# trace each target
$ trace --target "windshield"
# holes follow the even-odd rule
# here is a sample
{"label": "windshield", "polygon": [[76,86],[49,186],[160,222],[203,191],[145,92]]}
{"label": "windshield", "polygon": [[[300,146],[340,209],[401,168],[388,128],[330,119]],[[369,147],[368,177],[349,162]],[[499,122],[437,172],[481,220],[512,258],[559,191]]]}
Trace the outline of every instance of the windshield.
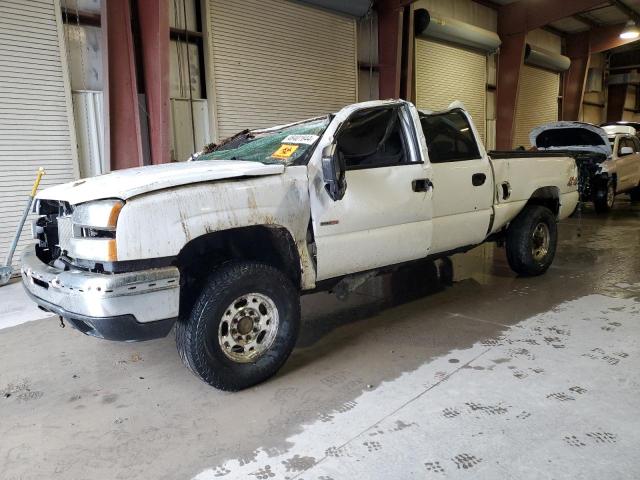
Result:
{"label": "windshield", "polygon": [[330,122],[330,117],[326,116],[309,120],[275,129],[246,131],[241,132],[225,140],[211,151],[197,157],[196,160],[237,160],[259,162],[266,164],[276,164],[293,165],[297,160],[302,159],[311,150]]}

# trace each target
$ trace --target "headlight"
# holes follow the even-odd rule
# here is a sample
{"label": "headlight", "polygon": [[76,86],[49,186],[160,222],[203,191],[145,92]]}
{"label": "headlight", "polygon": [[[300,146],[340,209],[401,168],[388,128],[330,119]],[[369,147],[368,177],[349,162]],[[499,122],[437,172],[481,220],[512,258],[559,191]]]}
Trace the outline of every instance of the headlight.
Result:
{"label": "headlight", "polygon": [[117,254],[115,233],[118,217],[125,202],[118,200],[99,200],[76,206],[72,214],[73,234],[70,242],[68,254],[73,258],[100,261],[117,261]]}
{"label": "headlight", "polygon": [[124,204],[121,200],[100,200],[82,204],[75,207],[72,218],[74,226],[82,228],[111,231],[115,230],[119,214]]}

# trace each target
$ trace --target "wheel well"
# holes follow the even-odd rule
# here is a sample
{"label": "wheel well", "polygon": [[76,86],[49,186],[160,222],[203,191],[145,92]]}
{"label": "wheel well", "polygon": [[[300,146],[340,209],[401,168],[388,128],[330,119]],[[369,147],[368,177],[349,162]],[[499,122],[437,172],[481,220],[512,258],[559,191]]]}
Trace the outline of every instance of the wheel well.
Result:
{"label": "wheel well", "polygon": [[207,277],[211,274],[216,266],[231,260],[245,260],[261,262],[277,268],[290,278],[295,287],[299,287],[301,281],[300,258],[293,237],[285,227],[271,226],[250,226],[209,233],[193,239],[184,246],[177,257],[177,265],[181,274],[181,285],[180,314],[188,313],[199,294]]}
{"label": "wheel well", "polygon": [[546,207],[557,216],[559,213],[560,208],[559,193],[559,189],[556,187],[547,186],[549,187],[542,187],[533,192],[526,205],[540,205]]}

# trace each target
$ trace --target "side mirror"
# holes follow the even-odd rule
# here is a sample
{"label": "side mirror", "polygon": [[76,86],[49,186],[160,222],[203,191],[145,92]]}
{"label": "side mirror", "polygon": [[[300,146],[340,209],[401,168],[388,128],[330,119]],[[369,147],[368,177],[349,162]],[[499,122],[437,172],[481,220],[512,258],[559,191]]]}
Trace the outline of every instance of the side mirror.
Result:
{"label": "side mirror", "polygon": [[341,200],[344,196],[347,188],[345,171],[346,169],[344,158],[339,152],[335,143],[332,143],[324,148],[322,152],[322,171],[325,188],[330,197],[335,201]]}
{"label": "side mirror", "polygon": [[620,156],[624,156],[629,155],[634,153],[634,151],[632,147],[627,146],[623,146],[620,150]]}

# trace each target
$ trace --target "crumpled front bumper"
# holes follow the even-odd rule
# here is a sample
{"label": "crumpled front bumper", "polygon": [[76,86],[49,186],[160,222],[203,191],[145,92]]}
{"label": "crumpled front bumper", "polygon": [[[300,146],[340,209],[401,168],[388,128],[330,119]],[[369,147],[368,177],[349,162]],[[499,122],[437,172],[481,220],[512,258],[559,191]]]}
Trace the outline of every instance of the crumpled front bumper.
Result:
{"label": "crumpled front bumper", "polygon": [[101,274],[77,270],[64,271],[45,264],[36,256],[35,249],[32,244],[23,251],[21,272],[25,289],[31,298],[43,309],[59,315],[85,334],[111,340],[128,341],[139,341],[163,337],[168,334],[178,316],[179,308],[179,285],[180,275],[177,267],[165,267],[118,274]]}

